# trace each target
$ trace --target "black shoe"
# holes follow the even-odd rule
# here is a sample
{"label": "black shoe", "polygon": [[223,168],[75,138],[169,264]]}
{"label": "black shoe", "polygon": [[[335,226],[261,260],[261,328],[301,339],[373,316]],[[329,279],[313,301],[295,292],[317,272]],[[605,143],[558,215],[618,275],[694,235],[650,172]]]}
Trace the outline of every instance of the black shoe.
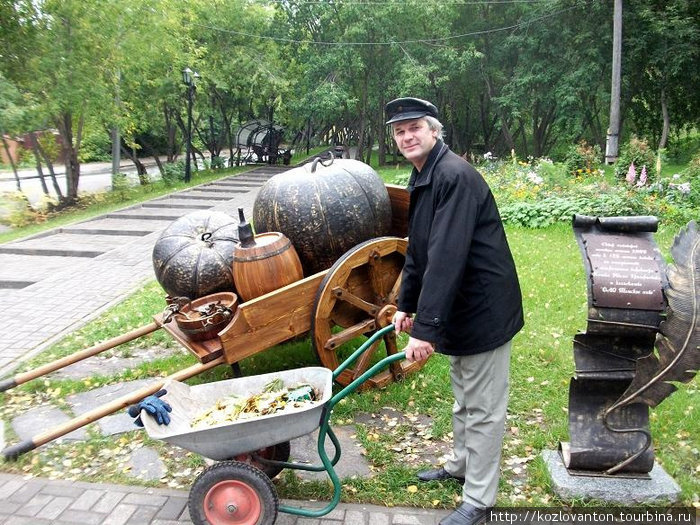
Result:
{"label": "black shoe", "polygon": [[439,522],[439,525],[477,525],[489,517],[491,508],[478,508],[466,503],[463,503],[454,511]]}
{"label": "black shoe", "polygon": [[458,477],[454,476],[448,472],[442,467],[439,468],[418,472],[417,476],[419,480],[424,482],[431,481],[441,481],[453,479],[453,480],[457,480],[460,484],[464,484],[465,480],[463,477]]}

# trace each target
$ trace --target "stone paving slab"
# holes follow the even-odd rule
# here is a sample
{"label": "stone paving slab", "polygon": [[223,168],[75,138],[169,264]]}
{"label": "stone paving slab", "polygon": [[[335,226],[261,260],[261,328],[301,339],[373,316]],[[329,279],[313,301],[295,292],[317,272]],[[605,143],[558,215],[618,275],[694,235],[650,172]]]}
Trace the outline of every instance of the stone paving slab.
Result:
{"label": "stone paving slab", "polygon": [[[11,423],[12,428],[21,441],[29,440],[38,434],[49,429],[67,422],[72,418],[72,416],[52,406],[44,406],[37,408],[28,410],[19,416],[13,419]],[[83,427],[72,431],[59,439],[69,441],[79,441],[87,439],[87,430]]]}
{"label": "stone paving slab", "polygon": [[6,254],[0,253],[0,281],[11,280],[37,281],[43,278],[47,275],[69,269],[83,262],[85,258],[77,257],[63,257],[43,256],[16,254]]}
{"label": "stone paving slab", "polygon": [[143,208],[165,208],[169,209],[176,208],[188,210],[209,209],[216,205],[216,203],[208,200],[207,200],[205,196],[199,201],[195,200],[172,198],[169,197],[147,202],[142,205]]}
{"label": "stone paving slab", "polygon": [[[261,181],[242,181],[238,182],[227,182],[226,184],[210,183],[197,188],[192,189],[192,193],[205,192],[242,192],[249,191],[250,189],[262,186],[263,182]],[[241,188],[238,190],[235,188]]]}
{"label": "stone paving slab", "polygon": [[[202,194],[195,192],[182,192],[177,194],[177,199],[189,199],[202,200]],[[207,195],[207,200],[212,201],[225,201],[230,199],[231,197],[229,193],[221,195]]]}
{"label": "stone paving slab", "polygon": [[242,193],[247,193],[253,188],[242,188],[238,189],[228,188],[224,189],[220,188],[198,188],[194,190],[193,189],[191,195],[200,195],[200,198],[208,201],[210,195],[218,196],[225,195],[229,195],[231,199]]}
{"label": "stone paving slab", "polygon": [[65,232],[59,232],[50,236],[28,239],[0,245],[0,253],[57,256],[86,257],[95,257],[101,254],[134,241],[134,237],[126,235],[90,235],[86,236]]}
{"label": "stone paving slab", "polygon": [[62,232],[77,234],[127,235],[142,236],[164,228],[172,222],[171,220],[149,220],[147,223],[142,220],[131,218],[128,216],[117,217],[101,218],[61,228]]}
{"label": "stone paving slab", "polygon": [[140,206],[126,209],[116,212],[112,212],[105,215],[102,217],[111,218],[131,218],[141,220],[168,220],[172,221],[190,212],[186,209],[167,209],[145,208]]}
{"label": "stone paving slab", "polygon": [[250,184],[260,186],[267,182],[272,177],[258,177],[260,178],[247,177],[247,178],[224,180],[216,181],[216,184],[220,186],[233,186]]}

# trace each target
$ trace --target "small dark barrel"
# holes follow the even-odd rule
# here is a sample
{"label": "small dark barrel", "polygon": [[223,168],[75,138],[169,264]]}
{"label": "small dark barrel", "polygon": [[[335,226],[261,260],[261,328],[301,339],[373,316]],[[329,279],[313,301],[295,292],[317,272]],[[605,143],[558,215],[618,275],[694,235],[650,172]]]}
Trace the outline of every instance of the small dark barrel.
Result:
{"label": "small dark barrel", "polygon": [[233,272],[234,280],[239,296],[245,301],[258,297],[304,278],[300,260],[295,249],[289,239],[279,232],[268,232],[254,236],[254,243],[249,246],[239,246],[233,256]]}
{"label": "small dark barrel", "polygon": [[345,252],[356,245],[369,239],[386,235],[390,232],[392,211],[388,192],[381,178],[369,165],[350,159],[318,160],[274,176],[263,185],[254,203],[254,224],[257,232],[281,232],[289,238],[299,255],[305,275],[310,275],[329,268]]}

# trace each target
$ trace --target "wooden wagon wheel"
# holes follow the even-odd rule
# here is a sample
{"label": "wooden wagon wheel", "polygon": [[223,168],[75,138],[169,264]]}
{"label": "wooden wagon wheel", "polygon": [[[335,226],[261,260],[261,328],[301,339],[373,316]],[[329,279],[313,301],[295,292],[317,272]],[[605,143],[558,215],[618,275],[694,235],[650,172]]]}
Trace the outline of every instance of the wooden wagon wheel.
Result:
{"label": "wooden wagon wheel", "polygon": [[[336,369],[343,360],[338,358],[338,351],[351,341],[362,336],[368,337],[381,328],[390,324],[395,310],[408,241],[395,237],[383,237],[370,240],[356,246],[341,256],[329,270],[319,287],[314,306],[311,330],[313,346],[322,364],[330,369]],[[355,363],[354,368],[348,368],[338,376],[337,381],[342,385],[348,384],[368,369],[374,355],[383,341],[387,356],[398,352],[396,334],[391,332],[371,346]],[[370,379],[363,386],[379,387],[403,378],[407,374],[420,368],[422,363],[404,361],[392,363],[391,367]]]}

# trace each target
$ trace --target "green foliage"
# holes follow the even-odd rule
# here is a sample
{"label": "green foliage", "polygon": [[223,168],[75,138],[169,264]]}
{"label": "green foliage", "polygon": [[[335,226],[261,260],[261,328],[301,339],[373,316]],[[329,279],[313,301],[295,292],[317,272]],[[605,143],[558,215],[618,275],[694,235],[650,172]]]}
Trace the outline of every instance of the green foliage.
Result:
{"label": "green foliage", "polygon": [[185,178],[185,162],[181,160],[176,162],[163,164],[162,180],[166,185],[171,186],[177,182],[182,182]]}
{"label": "green foliage", "polygon": [[636,137],[632,137],[627,144],[622,147],[617,161],[615,164],[614,172],[617,177],[624,178],[628,172],[631,164],[634,164],[638,174],[645,165],[647,170],[650,173],[654,171],[656,162],[656,155],[646,139],[641,139]]}
{"label": "green foliage", "polygon": [[226,162],[223,157],[219,156],[215,156],[211,158],[210,167],[211,170],[221,169],[225,167],[225,162]]}
{"label": "green foliage", "polygon": [[685,164],[691,161],[693,157],[700,152],[700,132],[694,131],[682,137],[672,140],[667,150],[667,156],[669,161],[681,164]]}
{"label": "green foliage", "polygon": [[586,173],[589,174],[599,169],[602,159],[602,152],[600,148],[597,144],[591,145],[585,141],[582,141],[570,147],[567,152],[564,162],[569,173],[575,176]]}
{"label": "green foliage", "polygon": [[121,173],[114,176],[113,175],[111,192],[110,193],[115,202],[127,202],[136,195],[137,191],[135,187],[131,183],[126,175]]}
{"label": "green foliage", "polygon": [[20,192],[9,192],[2,194],[3,212],[0,218],[0,223],[4,224],[13,228],[22,228],[28,225],[44,222],[47,216],[44,210],[45,206],[34,208],[24,194]]}
{"label": "green foliage", "polygon": [[103,131],[98,131],[96,132],[91,132],[86,134],[81,143],[81,147],[79,157],[80,162],[111,161],[111,141],[109,136]]}

